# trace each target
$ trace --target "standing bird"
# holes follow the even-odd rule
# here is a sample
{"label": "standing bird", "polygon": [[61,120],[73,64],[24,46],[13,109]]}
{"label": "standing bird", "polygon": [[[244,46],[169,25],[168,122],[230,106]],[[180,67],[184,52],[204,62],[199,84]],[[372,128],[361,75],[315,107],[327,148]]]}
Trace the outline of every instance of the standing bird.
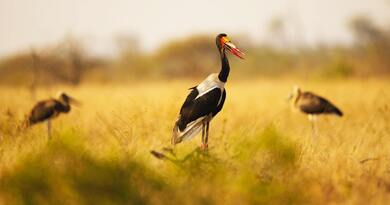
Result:
{"label": "standing bird", "polygon": [[50,99],[41,101],[36,104],[32,109],[30,114],[27,119],[27,123],[26,121],[27,126],[31,126],[38,123],[42,122],[47,121],[47,126],[48,136],[50,140],[51,134],[51,120],[58,116],[61,113],[66,113],[70,112],[71,108],[70,104],[74,104],[76,105],[80,104],[78,101],[64,93],[65,92],[60,92],[58,96],[58,99]]}
{"label": "standing bird", "polygon": [[298,109],[302,112],[308,115],[309,120],[312,122],[312,127],[313,137],[317,136],[317,132],[315,122],[317,119],[317,115],[324,114],[334,114],[341,117],[343,115],[342,111],[326,99],[311,92],[303,92],[298,86],[294,86],[292,92],[289,97],[289,101],[290,99],[293,109]]}
{"label": "standing bird", "polygon": [[230,70],[228,59],[226,55],[226,50],[227,50],[236,56],[243,59],[244,53],[239,50],[228,38],[226,34],[219,34],[216,38],[216,43],[220,56],[222,66],[220,72],[211,74],[202,82],[197,86],[190,88],[191,92],[190,92],[181,108],[180,113],[173,129],[173,134],[171,142],[173,145],[192,138],[202,130],[202,142],[201,149],[208,149],[208,141],[209,123],[217,113],[221,111],[226,97],[226,93],[224,86],[227,80]]}

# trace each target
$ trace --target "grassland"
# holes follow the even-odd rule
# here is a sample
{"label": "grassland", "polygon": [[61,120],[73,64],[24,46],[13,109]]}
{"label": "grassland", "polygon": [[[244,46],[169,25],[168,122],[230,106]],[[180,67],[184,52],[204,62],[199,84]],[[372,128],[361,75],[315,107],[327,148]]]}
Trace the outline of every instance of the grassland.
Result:
{"label": "grassland", "polygon": [[[19,123],[35,102],[27,89],[0,87],[0,204],[388,204],[390,196],[390,82],[386,80],[342,80],[328,81],[260,80],[249,81],[230,81],[227,86],[227,99],[224,109],[212,122],[210,132],[210,148],[208,152],[199,152],[200,137],[175,147],[176,155],[164,160],[155,159],[150,153],[150,149],[159,151],[169,145],[172,127],[180,107],[187,93],[186,89],[196,84],[197,80],[166,82],[142,82],[125,85],[83,85],[79,87],[56,87],[38,90],[35,99],[44,99],[60,90],[64,90],[80,100],[84,104],[53,121],[54,132],[52,141],[47,141],[45,124],[41,124],[24,131],[18,129]],[[292,112],[286,98],[293,84],[300,84],[303,89],[309,89],[329,98],[344,111],[345,116],[341,118],[330,116],[321,117],[319,121],[319,137],[315,141],[311,137],[310,124],[304,114]]]}

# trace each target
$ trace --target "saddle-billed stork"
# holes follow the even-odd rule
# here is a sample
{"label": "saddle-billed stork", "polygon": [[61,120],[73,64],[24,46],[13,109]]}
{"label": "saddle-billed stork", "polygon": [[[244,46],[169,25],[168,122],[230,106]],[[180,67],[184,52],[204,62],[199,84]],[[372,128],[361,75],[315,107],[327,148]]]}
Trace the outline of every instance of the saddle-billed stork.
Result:
{"label": "saddle-billed stork", "polygon": [[173,133],[171,142],[173,145],[192,138],[202,130],[202,140],[201,149],[208,149],[208,141],[209,125],[214,116],[220,112],[224,104],[226,96],[226,91],[224,87],[229,75],[230,68],[226,52],[227,51],[242,59],[245,54],[238,49],[228,38],[226,34],[222,33],[216,37],[216,45],[220,54],[221,64],[221,69],[219,73],[210,74],[205,80],[195,87],[190,88],[191,91],[187,97],[180,110],[180,113],[173,129]]}
{"label": "saddle-billed stork", "polygon": [[58,99],[51,98],[46,100],[40,101],[33,107],[29,115],[28,114],[27,123],[26,121],[27,126],[31,126],[41,122],[47,121],[47,127],[48,137],[50,140],[51,134],[51,120],[58,116],[61,113],[66,113],[70,112],[71,108],[70,104],[78,105],[80,104],[77,100],[71,97],[65,93],[64,92],[60,92],[58,96]]}
{"label": "saddle-billed stork", "polygon": [[341,117],[343,115],[342,111],[333,104],[328,100],[320,96],[308,91],[304,92],[297,86],[294,86],[292,92],[289,97],[289,100],[291,100],[291,104],[293,109],[298,110],[308,115],[309,120],[312,122],[312,127],[313,137],[317,135],[316,125],[317,115],[324,114],[334,114]]}

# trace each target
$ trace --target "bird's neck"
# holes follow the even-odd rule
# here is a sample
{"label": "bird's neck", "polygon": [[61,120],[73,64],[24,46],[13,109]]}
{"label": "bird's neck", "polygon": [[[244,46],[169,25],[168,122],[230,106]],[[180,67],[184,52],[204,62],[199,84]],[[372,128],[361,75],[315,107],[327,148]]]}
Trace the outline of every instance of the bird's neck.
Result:
{"label": "bird's neck", "polygon": [[227,56],[226,57],[225,49],[221,49],[223,50],[220,50],[221,64],[221,68],[220,72],[218,76],[219,80],[225,83],[226,82],[229,75],[230,69],[230,67]]}
{"label": "bird's neck", "polygon": [[298,94],[297,92],[293,98],[292,105],[296,107],[299,99],[301,95],[301,94],[299,91]]}
{"label": "bird's neck", "polygon": [[70,108],[70,103],[68,101],[60,99],[59,101],[61,105],[65,107],[66,108]]}

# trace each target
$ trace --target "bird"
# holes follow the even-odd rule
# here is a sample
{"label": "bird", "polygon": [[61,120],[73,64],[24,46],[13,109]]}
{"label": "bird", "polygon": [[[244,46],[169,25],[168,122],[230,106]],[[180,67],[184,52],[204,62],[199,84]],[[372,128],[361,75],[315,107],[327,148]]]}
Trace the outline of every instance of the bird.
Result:
{"label": "bird", "polygon": [[332,114],[340,117],[343,116],[343,112],[337,107],[328,100],[312,92],[307,91],[303,92],[296,84],[293,88],[290,94],[289,99],[291,103],[293,110],[298,110],[308,115],[309,120],[312,124],[312,134],[313,138],[316,138],[317,132],[315,123],[318,115],[327,114]]}
{"label": "bird", "polygon": [[62,113],[69,113],[71,110],[71,104],[76,105],[80,105],[79,101],[71,97],[67,94],[64,92],[59,92],[57,100],[53,98],[49,99],[40,101],[35,104],[30,113],[27,117],[26,124],[27,128],[41,122],[47,122],[47,127],[48,137],[50,140],[51,136],[51,120],[57,117]]}
{"label": "bird", "polygon": [[239,58],[244,59],[245,54],[236,47],[229,39],[226,33],[222,33],[216,36],[216,45],[220,55],[221,65],[220,73],[211,73],[206,79],[196,86],[189,89],[190,91],[182,106],[178,117],[174,125],[173,132],[170,144],[175,145],[183,141],[188,140],[194,137],[202,130],[202,140],[201,149],[205,151],[208,147],[209,125],[211,120],[220,112],[224,104],[226,97],[226,91],[224,87],[229,75],[230,69],[226,51],[228,51]]}

